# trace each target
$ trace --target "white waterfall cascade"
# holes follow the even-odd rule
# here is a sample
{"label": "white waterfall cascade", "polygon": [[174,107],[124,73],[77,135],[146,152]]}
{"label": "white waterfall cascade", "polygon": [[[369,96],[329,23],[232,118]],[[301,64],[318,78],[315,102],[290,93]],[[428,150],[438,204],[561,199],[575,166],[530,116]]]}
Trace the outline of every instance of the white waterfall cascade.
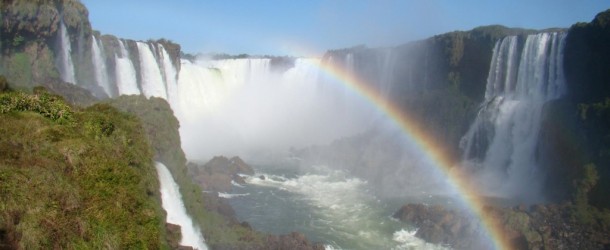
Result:
{"label": "white waterfall cascade", "polygon": [[115,55],[115,69],[117,85],[118,90],[120,95],[139,95],[140,91],[138,87],[136,75],[136,71],[130,57],[128,50],[127,50],[123,41],[119,39],[118,42],[120,50],[120,55]]}
{"label": "white waterfall cascade", "polygon": [[104,52],[103,45],[101,39],[99,42],[95,36],[92,36],[92,62],[94,66],[94,71],[96,82],[98,86],[102,87],[106,94],[110,97],[112,96],[112,92],[111,88],[109,84],[108,73],[104,56]]}
{"label": "white waterfall cascade", "polygon": [[477,180],[481,180],[480,190],[488,190],[493,195],[519,199],[525,202],[532,202],[540,199],[541,174],[537,166],[536,153],[544,103],[559,98],[565,93],[566,87],[563,72],[563,52],[566,34],[561,32],[543,33],[527,36],[519,58],[517,37],[507,37],[496,43],[488,76],[485,100],[477,117],[462,140],[461,145],[464,150],[464,163],[476,169]]}
{"label": "white waterfall cascade", "polygon": [[175,68],[172,63],[171,58],[169,54],[162,45],[159,45],[161,61],[162,61],[162,65],[167,94],[167,99],[170,103],[171,106],[175,106],[174,102],[178,99],[177,80],[177,73]]}
{"label": "white waterfall cascade", "polygon": [[139,53],[141,76],[142,81],[141,84],[143,94],[148,98],[152,96],[159,97],[167,99],[167,93],[164,80],[161,74],[160,68],[157,61],[155,56],[148,43],[141,42],[137,42],[138,53]]}
{"label": "white waterfall cascade", "polygon": [[[273,151],[286,151],[291,147],[328,143],[338,138],[359,133],[370,126],[377,111],[343,81],[321,67],[320,59],[310,58],[296,58],[278,62],[289,65],[274,65],[271,58],[247,58],[214,60],[198,59],[193,61],[181,60],[180,70],[176,70],[175,63],[162,44],[151,42],[130,42],[119,39],[104,45],[97,40],[93,42],[95,56],[93,65],[97,84],[107,92],[116,89],[119,95],[134,95],[143,94],[147,97],[155,96],[166,99],[180,122],[180,130],[183,148],[189,159],[206,159],[214,155],[261,155]],[[355,70],[354,55],[350,54],[337,60],[351,72]],[[119,48],[106,48],[116,52],[111,60],[103,60],[104,47],[113,44]],[[112,72],[106,62],[114,67],[114,77],[104,77],[104,72]],[[115,80],[116,86],[105,86],[105,78]]]}
{"label": "white waterfall cascade", "polygon": [[320,59],[294,58],[294,66],[282,72],[278,72],[271,68],[271,59],[250,59],[203,60],[192,62],[183,60],[179,74],[178,89],[178,99],[172,107],[180,121],[182,142],[187,158],[196,157],[208,158],[214,155],[236,154],[248,157],[264,157],[269,153],[283,153],[291,147],[328,143],[335,139],[361,132],[370,125],[373,108],[353,91],[346,91],[345,84],[319,67]]}
{"label": "white waterfall cascade", "polygon": [[184,246],[190,246],[196,249],[203,250],[208,250],[203,237],[200,228],[195,225],[187,213],[180,194],[179,187],[175,182],[170,172],[165,165],[159,162],[155,162],[155,166],[159,177],[160,185],[160,190],[163,208],[167,213],[167,222],[178,225],[180,226],[182,238],[181,239],[180,244]]}
{"label": "white waterfall cascade", "polygon": [[68,83],[77,84],[76,79],[74,66],[71,54],[71,44],[68,32],[66,26],[62,20],[60,23],[59,37],[58,38],[59,52],[56,58],[56,64],[59,70],[60,77],[63,81]]}

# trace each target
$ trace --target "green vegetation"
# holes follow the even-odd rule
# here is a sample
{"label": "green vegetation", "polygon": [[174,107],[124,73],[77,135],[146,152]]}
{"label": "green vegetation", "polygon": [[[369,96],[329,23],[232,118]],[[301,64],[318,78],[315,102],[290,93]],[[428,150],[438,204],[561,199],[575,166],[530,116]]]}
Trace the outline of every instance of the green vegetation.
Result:
{"label": "green vegetation", "polygon": [[214,198],[202,193],[200,188],[193,180],[187,169],[185,156],[181,148],[180,136],[178,132],[179,123],[169,105],[164,99],[153,97],[149,99],[143,96],[121,96],[115,99],[106,101],[107,103],[123,111],[137,116],[140,120],[153,149],[155,160],[163,163],[168,167],[180,189],[184,203],[188,213],[201,228],[207,244],[213,248],[229,247],[234,248],[243,248],[262,243],[263,238],[261,234],[239,224],[229,221],[215,209],[217,203]]}
{"label": "green vegetation", "polygon": [[35,112],[47,118],[59,123],[68,124],[74,124],[73,113],[70,107],[65,103],[61,97],[50,94],[44,90],[37,88],[35,91],[36,95],[30,95],[19,92],[12,92],[4,94],[0,96],[0,114],[15,112],[23,112],[30,111]]}
{"label": "green vegetation", "polygon": [[39,88],[33,96],[18,92],[0,93],[0,176],[0,248],[47,249],[53,248],[86,249],[116,248],[123,249],[153,249],[166,248],[164,214],[160,206],[156,173],[151,161],[152,154],[140,123],[135,117],[122,113],[108,105],[99,104],[80,111],[70,108],[60,97],[51,95]]}
{"label": "green vegetation", "polygon": [[[610,96],[604,100],[599,102],[589,103],[582,103],[578,105],[581,129],[584,136],[585,144],[586,158],[587,162],[595,164],[597,167],[596,173],[599,179],[598,185],[591,187],[590,194],[591,198],[590,203],[596,207],[610,208],[610,202],[607,195],[610,190],[610,100]],[[587,175],[586,168],[580,171],[586,176]]]}
{"label": "green vegetation", "polygon": [[576,219],[586,224],[591,224],[593,221],[593,217],[591,213],[590,214],[591,209],[589,205],[588,196],[592,188],[596,185],[599,178],[595,165],[589,164],[584,167],[584,176],[579,180],[574,183],[576,189],[574,199],[575,207],[575,213]]}
{"label": "green vegetation", "polygon": [[12,45],[13,47],[17,47],[21,45],[21,43],[22,45],[25,39],[24,37],[19,35],[19,36],[14,37]]}

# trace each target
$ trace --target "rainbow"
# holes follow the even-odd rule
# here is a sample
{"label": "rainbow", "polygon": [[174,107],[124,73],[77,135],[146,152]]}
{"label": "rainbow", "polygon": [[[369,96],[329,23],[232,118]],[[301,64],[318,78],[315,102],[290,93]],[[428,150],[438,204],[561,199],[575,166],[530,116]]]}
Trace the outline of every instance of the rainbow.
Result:
{"label": "rainbow", "polygon": [[495,249],[511,249],[510,244],[503,234],[500,228],[492,219],[485,215],[483,201],[471,185],[469,185],[467,179],[455,171],[451,171],[452,164],[443,148],[434,141],[422,128],[417,121],[401,110],[398,106],[388,102],[384,99],[379,91],[363,80],[358,78],[339,65],[332,63],[326,63],[322,60],[316,60],[314,63],[321,71],[371,103],[380,112],[388,116],[402,131],[406,139],[412,141],[422,152],[429,162],[444,174],[450,186],[458,192],[461,198],[475,215],[479,217],[484,228]]}

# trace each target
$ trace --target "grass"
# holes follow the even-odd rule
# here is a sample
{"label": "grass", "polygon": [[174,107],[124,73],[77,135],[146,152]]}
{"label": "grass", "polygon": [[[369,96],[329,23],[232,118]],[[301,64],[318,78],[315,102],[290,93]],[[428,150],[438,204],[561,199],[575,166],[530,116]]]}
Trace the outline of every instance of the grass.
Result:
{"label": "grass", "polygon": [[200,187],[194,182],[188,172],[185,155],[182,150],[179,132],[179,123],[169,105],[164,99],[152,97],[148,99],[143,96],[121,96],[108,102],[107,103],[123,111],[137,116],[140,120],[148,138],[152,145],[155,160],[163,163],[167,166],[180,189],[187,212],[200,227],[205,237],[207,245],[213,248],[250,248],[255,245],[263,244],[263,234],[246,228],[239,224],[232,223],[214,209],[214,199],[203,194]]}
{"label": "grass", "polygon": [[53,248],[82,248],[161,249],[166,248],[164,215],[158,194],[159,185],[151,159],[153,154],[138,118],[120,112],[109,105],[99,104],[80,111],[74,110],[59,97],[43,92],[31,95],[16,92],[0,94],[0,180],[0,248],[48,249]]}

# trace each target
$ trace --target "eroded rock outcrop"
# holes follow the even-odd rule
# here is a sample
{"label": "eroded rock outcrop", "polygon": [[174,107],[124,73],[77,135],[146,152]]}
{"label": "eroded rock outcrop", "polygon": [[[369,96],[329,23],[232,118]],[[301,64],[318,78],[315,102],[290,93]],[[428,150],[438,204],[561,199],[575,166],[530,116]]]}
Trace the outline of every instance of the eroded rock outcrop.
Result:
{"label": "eroded rock outcrop", "polygon": [[189,168],[194,175],[194,179],[199,183],[203,190],[217,192],[230,192],[232,187],[232,182],[243,184],[245,180],[239,174],[254,175],[254,170],[239,157],[228,158],[223,156],[217,156],[203,165],[199,166],[193,163],[189,164]]}

